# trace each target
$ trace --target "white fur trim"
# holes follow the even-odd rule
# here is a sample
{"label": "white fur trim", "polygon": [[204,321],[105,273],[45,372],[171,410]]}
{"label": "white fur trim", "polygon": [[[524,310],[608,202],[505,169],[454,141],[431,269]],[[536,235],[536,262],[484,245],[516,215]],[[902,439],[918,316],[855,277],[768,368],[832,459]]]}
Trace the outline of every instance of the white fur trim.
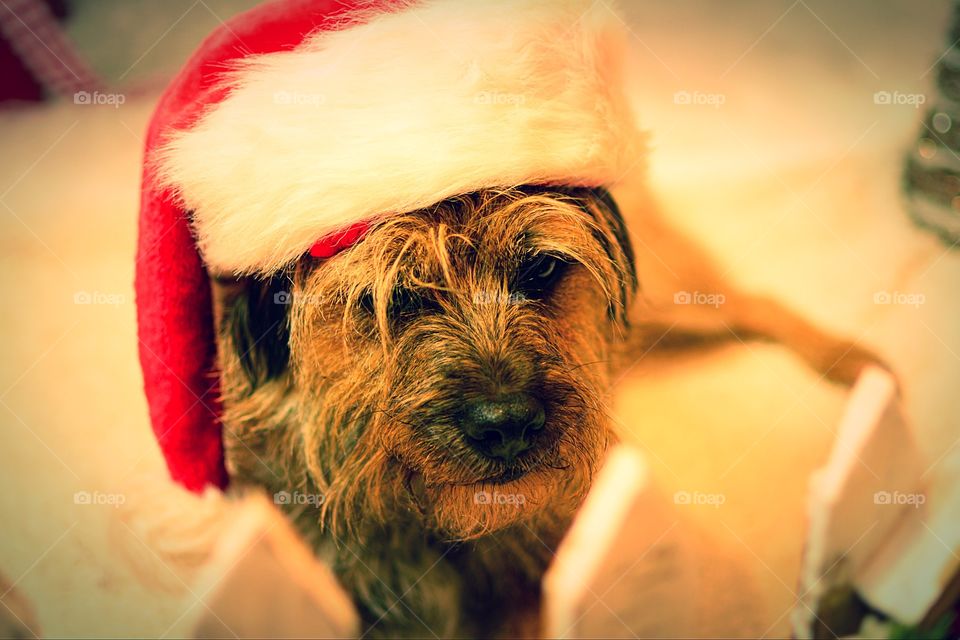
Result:
{"label": "white fur trim", "polygon": [[350,223],[423,208],[449,197],[487,187],[503,187],[529,183],[612,184],[640,159],[644,147],[623,93],[621,70],[627,42],[622,21],[602,2],[586,0],[427,0],[393,13],[363,17],[339,30],[316,33],[294,50],[252,57],[228,77],[232,92],[188,130],[174,134],[158,157],[162,183],[175,189],[184,206],[191,211],[202,255],[214,270],[238,273],[268,273],[302,256],[317,239]]}

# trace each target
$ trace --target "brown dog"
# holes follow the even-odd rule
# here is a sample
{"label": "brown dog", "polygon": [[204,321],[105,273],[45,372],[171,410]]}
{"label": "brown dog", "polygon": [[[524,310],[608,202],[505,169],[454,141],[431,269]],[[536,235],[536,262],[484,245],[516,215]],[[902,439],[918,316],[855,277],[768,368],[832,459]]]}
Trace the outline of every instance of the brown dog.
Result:
{"label": "brown dog", "polygon": [[[623,216],[609,193],[601,189],[523,187],[469,194],[377,223],[360,243],[325,263],[307,258],[268,280],[216,281],[227,458],[232,478],[276,492],[301,531],[332,565],[360,609],[368,633],[380,636],[482,636],[534,634],[540,578],[607,448],[616,439],[603,402],[619,372],[655,345],[674,346],[734,337],[771,339],[786,343],[831,379],[849,383],[871,355],[819,332],[775,303],[746,296],[720,282],[696,248],[645,213],[631,216],[631,232],[644,234],[644,252],[635,254]],[[679,273],[688,288],[725,293],[724,305],[656,305],[638,295],[638,282],[659,267],[650,247],[664,255],[683,256]]]}

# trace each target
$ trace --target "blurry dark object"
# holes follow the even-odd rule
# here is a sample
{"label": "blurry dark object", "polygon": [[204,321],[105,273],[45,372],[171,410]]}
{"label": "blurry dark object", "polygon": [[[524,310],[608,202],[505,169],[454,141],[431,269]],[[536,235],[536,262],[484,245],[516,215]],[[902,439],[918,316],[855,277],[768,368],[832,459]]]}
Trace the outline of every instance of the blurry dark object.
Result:
{"label": "blurry dark object", "polygon": [[0,7],[0,102],[36,102],[52,95],[70,96],[79,91],[90,91],[101,86],[95,75],[84,61],[62,29],[61,22],[68,14],[64,0],[6,0]]}
{"label": "blurry dark object", "polygon": [[953,16],[947,38],[947,50],[937,63],[937,79],[932,108],[926,113],[918,142],[907,160],[904,172],[904,186],[909,213],[917,224],[938,234],[945,243],[955,247],[960,241],[960,50],[955,46],[960,38],[960,3],[955,3]]}

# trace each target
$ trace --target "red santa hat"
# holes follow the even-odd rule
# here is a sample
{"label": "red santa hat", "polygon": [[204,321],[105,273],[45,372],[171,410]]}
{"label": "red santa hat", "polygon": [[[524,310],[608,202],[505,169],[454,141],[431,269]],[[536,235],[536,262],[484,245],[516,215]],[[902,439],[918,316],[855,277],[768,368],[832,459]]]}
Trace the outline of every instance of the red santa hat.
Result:
{"label": "red santa hat", "polygon": [[326,259],[359,240],[367,228],[389,215],[424,208],[452,196],[485,188],[527,184],[612,185],[637,161],[642,146],[623,92],[621,73],[626,41],[622,20],[605,4],[592,0],[378,0],[276,0],[241,15],[211,34],[168,87],[150,123],[144,167],[136,279],[141,364],[153,427],[173,478],[192,490],[226,485],[209,275],[267,275],[307,255]]}

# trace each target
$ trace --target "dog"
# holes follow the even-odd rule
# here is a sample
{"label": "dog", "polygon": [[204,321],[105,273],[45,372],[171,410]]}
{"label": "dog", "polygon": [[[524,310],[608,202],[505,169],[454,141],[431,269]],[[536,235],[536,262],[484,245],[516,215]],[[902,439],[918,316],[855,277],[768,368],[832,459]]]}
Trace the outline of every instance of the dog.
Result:
{"label": "dog", "polygon": [[[283,505],[303,535],[331,565],[360,610],[367,636],[536,636],[541,578],[609,446],[618,440],[604,402],[617,378],[643,354],[736,339],[767,339],[787,344],[829,380],[849,385],[874,355],[822,332],[773,301],[745,295],[720,280],[700,249],[659,221],[649,200],[625,212],[604,188],[526,186],[469,193],[376,223],[358,244],[325,262],[306,257],[271,278],[214,278],[226,459],[233,482],[312,498]],[[659,260],[656,253],[676,257],[689,289],[725,292],[724,305],[657,305],[644,296],[642,283]]]}

